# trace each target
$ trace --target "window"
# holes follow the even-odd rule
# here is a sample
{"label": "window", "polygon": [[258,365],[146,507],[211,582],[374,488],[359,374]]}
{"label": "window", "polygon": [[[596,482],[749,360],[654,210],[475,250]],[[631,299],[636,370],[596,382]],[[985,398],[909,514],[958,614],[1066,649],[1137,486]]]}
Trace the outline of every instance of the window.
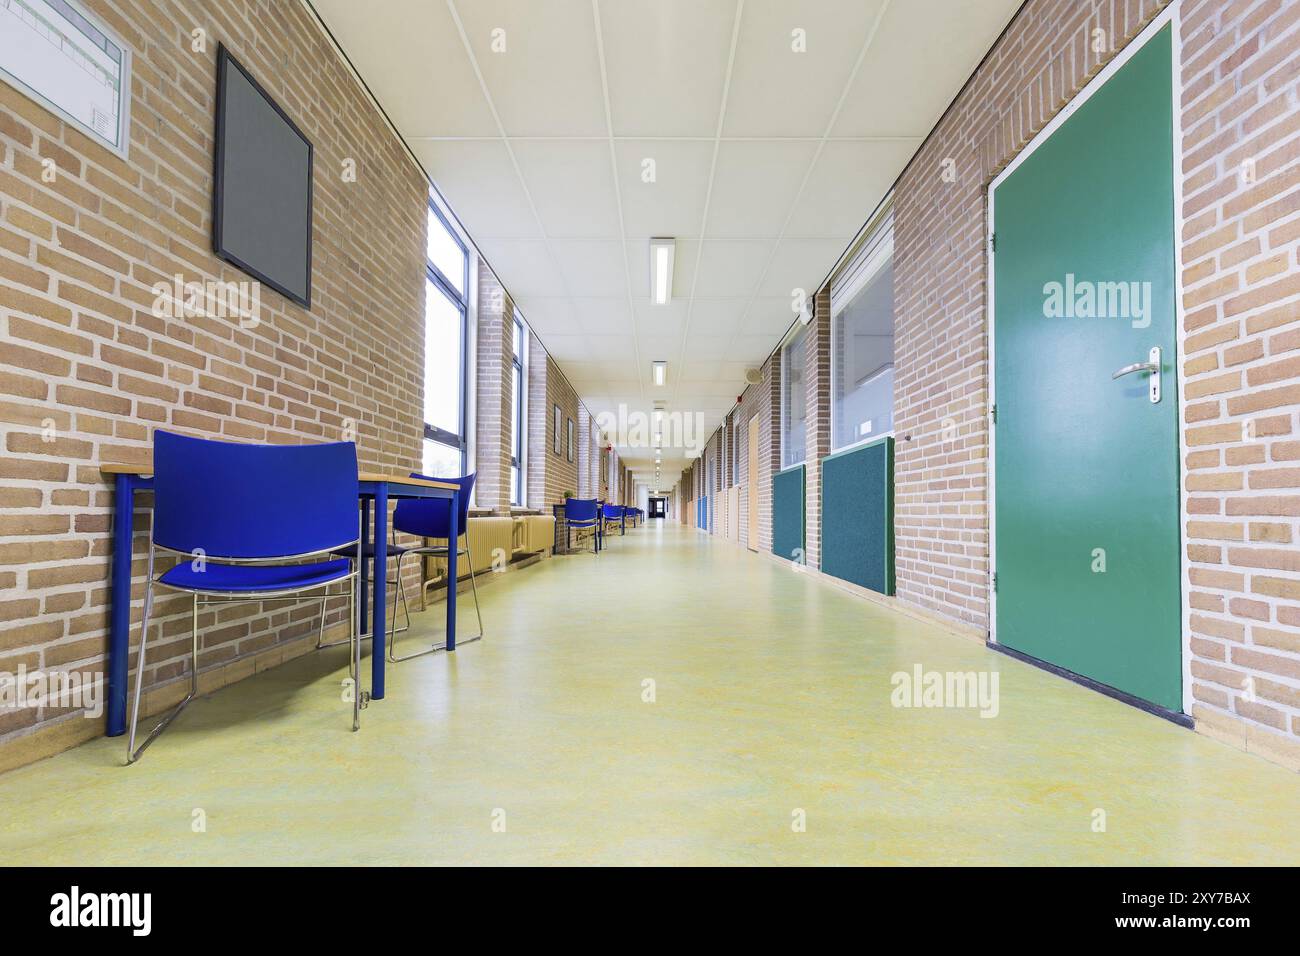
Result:
{"label": "window", "polygon": [[446,224],[439,210],[430,203],[428,221],[427,260],[443,276],[454,293],[462,297],[466,295],[467,275],[466,250],[457,236]]}
{"label": "window", "polygon": [[553,453],[557,456],[562,455],[561,446],[562,424],[563,420],[562,409],[558,404],[553,404],[553,413],[552,444]]}
{"label": "window", "polygon": [[514,322],[512,366],[511,419],[512,424],[511,479],[511,504],[521,508],[525,501],[525,472],[524,468],[526,435],[525,420],[525,398],[524,385],[526,378],[525,334],[522,319],[517,315]]}
{"label": "window", "polygon": [[832,357],[832,450],[879,437],[893,431],[894,329],[892,238],[885,237],[856,269],[858,276],[839,298],[834,298],[831,331]]}
{"label": "window", "polygon": [[468,254],[466,248],[435,207],[430,202],[428,222],[429,235],[426,268],[423,473],[443,477],[455,477],[464,473],[465,443],[465,352],[468,306],[464,292],[468,275]]}
{"label": "window", "polygon": [[806,392],[804,374],[807,326],[800,326],[797,332],[782,349],[781,408],[781,467],[786,468],[804,462],[806,454]]}

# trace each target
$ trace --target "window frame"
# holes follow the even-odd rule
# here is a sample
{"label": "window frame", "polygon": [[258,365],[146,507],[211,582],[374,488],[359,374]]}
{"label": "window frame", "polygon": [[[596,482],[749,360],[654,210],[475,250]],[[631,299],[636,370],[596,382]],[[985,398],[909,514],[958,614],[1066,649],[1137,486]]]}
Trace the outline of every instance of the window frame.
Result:
{"label": "window frame", "polygon": [[512,366],[518,373],[515,389],[515,413],[512,423],[511,467],[516,471],[510,499],[513,507],[526,507],[526,471],[527,413],[526,409],[527,385],[527,328],[522,317],[516,313],[513,318],[514,332],[518,337],[519,349],[515,350],[512,343]]}
{"label": "window frame", "polygon": [[[781,368],[780,424],[780,472],[807,463],[807,444],[806,435],[798,460],[786,462],[786,457],[789,432],[789,409],[792,403],[788,399],[791,382],[789,373],[788,350],[802,336],[801,347],[805,347],[812,323],[797,322],[779,347]],[[806,426],[807,419],[806,396],[804,421]]]}
{"label": "window frame", "polygon": [[463,254],[463,272],[460,285],[467,291],[462,294],[429,257],[426,243],[425,275],[436,291],[444,295],[460,313],[460,383],[457,414],[459,434],[455,434],[423,421],[423,439],[459,450],[461,474],[465,474],[468,443],[467,413],[469,368],[468,363],[470,253],[469,248],[430,195],[426,204]]}
{"label": "window frame", "polygon": [[[829,437],[831,454],[849,450],[896,435],[894,428],[864,437],[860,436],[849,442],[839,446],[835,444],[840,414],[838,398],[839,375],[836,368],[835,349],[836,337],[844,311],[880,274],[882,270],[895,262],[895,249],[892,210],[887,210],[877,227],[870,232],[862,247],[868,251],[859,273],[850,284],[831,292],[830,347],[829,402],[830,422]],[[883,372],[883,367],[863,382],[869,381]],[[846,264],[850,266],[858,260],[856,253]],[[897,315],[896,310],[893,316],[895,335]]]}

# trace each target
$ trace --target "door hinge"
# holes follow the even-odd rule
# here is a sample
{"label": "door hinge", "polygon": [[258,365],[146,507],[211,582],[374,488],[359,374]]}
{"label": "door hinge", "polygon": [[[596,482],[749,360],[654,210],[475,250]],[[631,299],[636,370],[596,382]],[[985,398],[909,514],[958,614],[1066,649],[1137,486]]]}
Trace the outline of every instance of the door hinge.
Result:
{"label": "door hinge", "polygon": [[993,404],[990,408],[990,415],[992,423],[995,424],[997,423],[997,405]]}
{"label": "door hinge", "polygon": [[995,594],[998,588],[998,576],[996,572],[992,572],[992,589]]}
{"label": "door hinge", "polygon": [[996,252],[996,232],[991,232],[988,239],[989,245],[991,251]]}

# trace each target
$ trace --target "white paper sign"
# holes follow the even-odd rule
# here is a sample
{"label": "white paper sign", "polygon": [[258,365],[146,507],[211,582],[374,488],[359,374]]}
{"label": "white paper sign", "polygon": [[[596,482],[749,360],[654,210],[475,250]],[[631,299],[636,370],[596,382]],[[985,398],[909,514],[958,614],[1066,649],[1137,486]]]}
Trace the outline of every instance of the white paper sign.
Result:
{"label": "white paper sign", "polygon": [[0,77],[124,159],[127,154],[130,97],[129,51],[76,0],[0,0]]}

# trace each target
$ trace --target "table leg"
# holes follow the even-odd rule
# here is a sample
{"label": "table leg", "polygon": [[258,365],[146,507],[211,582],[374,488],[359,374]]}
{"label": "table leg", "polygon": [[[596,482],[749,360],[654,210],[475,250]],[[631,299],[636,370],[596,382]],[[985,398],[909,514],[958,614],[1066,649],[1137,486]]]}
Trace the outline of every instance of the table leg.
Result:
{"label": "table leg", "polygon": [[448,563],[448,585],[446,619],[446,651],[455,651],[456,641],[456,611],[458,576],[458,542],[460,530],[458,526],[459,496],[462,492],[454,492],[450,500]]}
{"label": "table leg", "polygon": [[106,696],[106,736],[121,736],[126,730],[126,718],[131,600],[131,577],[134,488],[133,476],[118,473],[115,477],[113,524],[113,545],[111,561],[111,606],[109,626],[108,666]]}
{"label": "table leg", "polygon": [[386,611],[388,491],[386,483],[381,482],[377,485],[374,500],[373,612],[371,622],[372,646],[372,663],[371,700],[382,700],[385,695],[385,663],[387,630]]}

